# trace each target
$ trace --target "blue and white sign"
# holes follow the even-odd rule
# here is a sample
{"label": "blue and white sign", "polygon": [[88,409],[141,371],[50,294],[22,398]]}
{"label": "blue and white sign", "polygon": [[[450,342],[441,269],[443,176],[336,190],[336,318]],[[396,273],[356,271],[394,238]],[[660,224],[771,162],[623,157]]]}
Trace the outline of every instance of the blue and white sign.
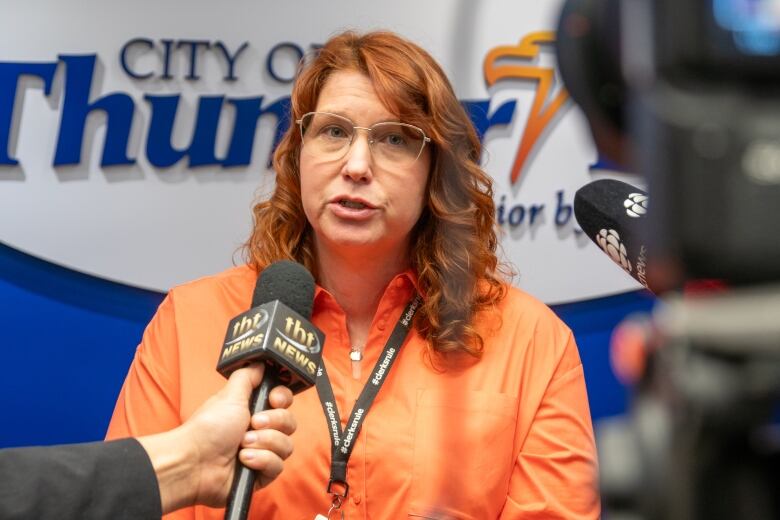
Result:
{"label": "blue and white sign", "polygon": [[219,5],[199,0],[177,6],[145,0],[130,3],[89,0],[74,4],[33,0],[17,4],[0,21],[0,242],[36,256],[105,279],[158,290],[223,269],[242,259],[237,251],[250,232],[252,202],[273,190],[274,176],[268,165],[271,150],[288,124],[285,114],[297,61],[339,30],[388,28],[415,40],[441,62],[484,139],[483,165],[495,180],[495,194],[504,254],[519,270],[518,285],[550,303],[580,300],[638,288],[638,284],[611,264],[577,228],[572,209],[574,191],[591,179],[590,166],[598,161],[583,120],[557,78],[552,45],[559,1],[520,4],[507,0],[481,2],[442,0],[360,4],[348,1],[271,3],[240,1]]}

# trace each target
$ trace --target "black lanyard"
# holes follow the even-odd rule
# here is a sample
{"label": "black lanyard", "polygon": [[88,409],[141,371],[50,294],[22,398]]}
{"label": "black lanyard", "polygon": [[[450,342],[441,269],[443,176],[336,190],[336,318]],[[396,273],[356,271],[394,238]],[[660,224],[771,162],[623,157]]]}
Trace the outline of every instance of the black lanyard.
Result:
{"label": "black lanyard", "polygon": [[[343,432],[340,426],[340,419],[333,392],[323,360],[317,372],[316,387],[326,418],[331,439],[331,469],[327,492],[342,499],[347,496],[349,487],[346,479],[347,463],[366,415],[389,372],[411,327],[413,318],[421,302],[421,298],[417,294],[408,304],[394,328],[374,368],[371,376],[361,392],[353,408]],[[343,493],[334,490],[334,484],[343,487]]]}

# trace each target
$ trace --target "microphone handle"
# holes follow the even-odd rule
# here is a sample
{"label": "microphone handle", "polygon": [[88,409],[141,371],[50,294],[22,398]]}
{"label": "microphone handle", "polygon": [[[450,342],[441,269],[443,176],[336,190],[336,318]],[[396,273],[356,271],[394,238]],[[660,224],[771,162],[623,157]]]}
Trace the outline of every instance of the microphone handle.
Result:
{"label": "microphone handle", "polygon": [[[224,516],[224,520],[246,520],[248,514],[257,472],[248,468],[236,459],[235,472]],[[264,376],[260,384],[253,392],[250,399],[249,407],[252,415],[270,408],[269,397],[270,391],[279,384],[279,370],[275,365],[266,364]]]}

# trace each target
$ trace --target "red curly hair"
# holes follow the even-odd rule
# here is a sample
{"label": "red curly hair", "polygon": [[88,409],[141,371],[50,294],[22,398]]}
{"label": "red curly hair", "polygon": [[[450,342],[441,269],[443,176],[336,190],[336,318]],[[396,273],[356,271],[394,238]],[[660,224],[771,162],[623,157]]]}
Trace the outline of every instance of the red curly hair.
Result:
{"label": "red curly hair", "polygon": [[[357,33],[348,31],[331,38],[299,71],[291,96],[292,122],[316,108],[318,97],[330,75],[338,71],[358,71],[370,79],[381,102],[402,121],[422,128],[432,143],[431,168],[423,212],[412,233],[411,265],[416,271],[425,298],[414,326],[435,353],[463,351],[479,358],[484,343],[473,323],[478,312],[496,304],[506,294],[506,287],[499,277],[495,212],[491,179],[480,167],[481,145],[471,122],[438,63],[422,48],[390,32]],[[297,125],[291,124],[275,152],[273,163],[276,174],[276,187],[272,197],[254,206],[254,230],[246,246],[249,264],[259,271],[274,261],[288,259],[300,262],[318,278],[318,267],[311,228],[302,208],[299,171],[299,156],[302,144]]]}

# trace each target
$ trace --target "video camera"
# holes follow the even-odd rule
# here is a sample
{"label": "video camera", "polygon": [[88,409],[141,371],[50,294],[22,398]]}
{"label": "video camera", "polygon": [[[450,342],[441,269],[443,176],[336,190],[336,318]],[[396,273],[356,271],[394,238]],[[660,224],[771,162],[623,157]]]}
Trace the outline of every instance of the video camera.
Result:
{"label": "video camera", "polygon": [[653,213],[648,231],[649,273],[656,287],[673,287],[685,278],[716,278],[736,284],[780,281],[780,0],[573,0],[565,3],[560,20],[557,47],[560,71],[571,96],[585,111],[598,147],[619,164],[645,174],[653,202]]}
{"label": "video camera", "polygon": [[[567,0],[562,8],[557,35],[557,60],[566,88],[585,114],[600,153],[626,170],[643,174],[649,187],[647,276],[663,297],[653,316],[628,324],[644,334],[645,368],[638,378],[628,417],[599,428],[601,489],[605,513],[612,520],[780,518],[780,433],[772,421],[780,394],[780,67],[780,0]],[[715,278],[728,287],[727,291],[697,295],[680,291],[686,280]]]}

